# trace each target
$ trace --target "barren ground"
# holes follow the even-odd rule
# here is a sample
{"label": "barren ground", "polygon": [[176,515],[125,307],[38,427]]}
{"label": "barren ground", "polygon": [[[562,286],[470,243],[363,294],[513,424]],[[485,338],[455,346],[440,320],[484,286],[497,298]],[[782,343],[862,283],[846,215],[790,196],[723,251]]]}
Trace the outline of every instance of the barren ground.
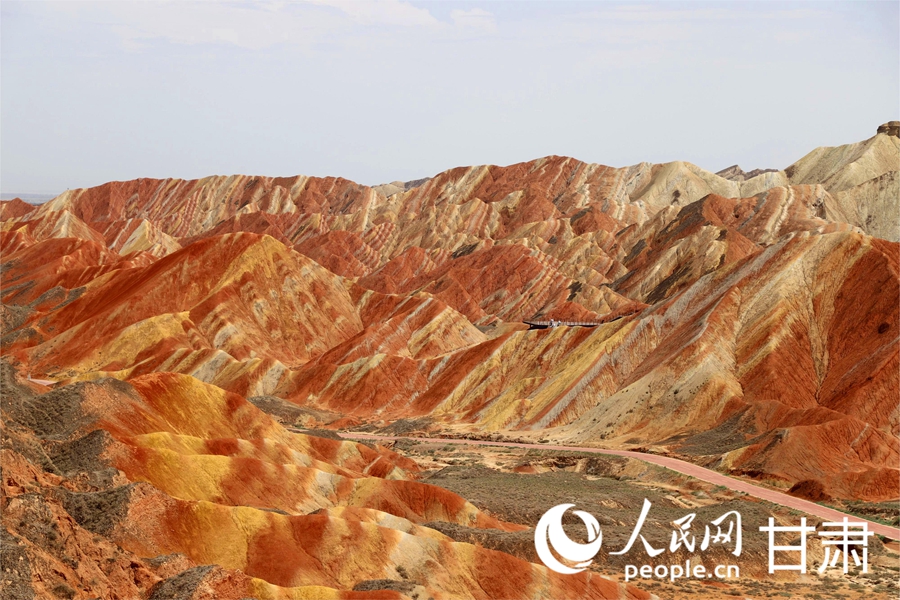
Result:
{"label": "barren ground", "polygon": [[[682,564],[691,555],[681,552],[650,559],[638,544],[624,556],[608,555],[623,548],[634,529],[644,497],[653,503],[642,532],[654,548],[667,547],[673,527],[670,522],[692,512],[698,514],[691,530],[701,538],[705,524],[731,509],[739,511],[743,519],[743,550],[739,559],[732,556],[729,548],[712,546],[702,554],[704,565],[737,564],[741,570],[741,578],[727,581],[711,580],[636,580],[637,584],[665,598],[720,598],[724,597],[821,599],[860,598],[896,598],[900,592],[900,558],[895,549],[872,537],[869,546],[870,573],[831,571],[820,577],[815,571],[823,556],[816,539],[807,544],[814,569],[803,577],[779,572],[777,579],[767,573],[767,540],[757,527],[767,524],[768,516],[798,522],[802,514],[635,460],[570,452],[484,447],[475,448],[456,445],[400,440],[392,448],[414,459],[427,468],[422,480],[460,494],[480,508],[500,518],[533,526],[547,509],[559,503],[571,503],[595,516],[601,524],[604,543],[591,568],[609,577],[623,580],[625,564]],[[499,533],[456,526],[443,532],[463,541],[478,543],[536,561],[532,530],[518,533]],[[584,529],[579,519],[567,513],[566,529],[574,540],[584,535]],[[890,516],[891,506],[860,508],[873,516]],[[815,526],[820,520],[811,517],[808,522]],[[691,563],[697,565],[698,553]]]}

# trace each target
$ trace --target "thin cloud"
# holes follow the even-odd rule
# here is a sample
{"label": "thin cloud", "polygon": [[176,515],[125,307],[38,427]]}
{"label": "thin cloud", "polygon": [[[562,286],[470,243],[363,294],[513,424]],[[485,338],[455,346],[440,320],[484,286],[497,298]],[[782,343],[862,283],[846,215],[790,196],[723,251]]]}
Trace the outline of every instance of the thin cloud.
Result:
{"label": "thin cloud", "polygon": [[475,29],[486,32],[494,32],[497,28],[494,15],[488,11],[478,8],[467,10],[451,10],[451,18],[458,27]]}
{"label": "thin cloud", "polygon": [[831,11],[805,8],[765,10],[760,11],[758,5],[752,8],[730,5],[726,7],[673,9],[665,8],[665,3],[653,5],[623,5],[604,8],[584,12],[581,17],[591,17],[619,21],[646,22],[656,22],[675,21],[679,22],[700,21],[734,21],[750,19],[769,19],[788,20],[809,19],[829,15]]}
{"label": "thin cloud", "polygon": [[408,27],[433,26],[440,22],[426,9],[417,7],[399,0],[374,0],[363,2],[356,0],[306,0],[308,3],[336,8],[357,22],[364,24],[384,25]]}
{"label": "thin cloud", "polygon": [[183,2],[129,2],[61,3],[45,5],[48,10],[63,14],[74,23],[92,23],[106,28],[117,35],[127,50],[139,50],[152,40],[162,40],[176,44],[194,45],[207,44],[226,44],[249,50],[260,50],[278,45],[310,46],[348,33],[355,27],[433,28],[442,25],[429,11],[398,0],[376,0],[368,3],[343,0],[307,0],[302,2],[283,3]]}

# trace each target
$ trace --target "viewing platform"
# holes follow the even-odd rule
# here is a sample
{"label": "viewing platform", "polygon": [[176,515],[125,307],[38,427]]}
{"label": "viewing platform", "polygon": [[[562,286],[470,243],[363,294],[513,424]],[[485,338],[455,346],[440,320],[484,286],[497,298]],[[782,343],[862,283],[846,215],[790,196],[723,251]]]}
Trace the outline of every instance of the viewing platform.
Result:
{"label": "viewing platform", "polygon": [[548,320],[546,321],[525,321],[523,322],[529,326],[529,329],[544,329],[556,327],[595,327],[604,323],[601,322],[563,321],[552,321]]}

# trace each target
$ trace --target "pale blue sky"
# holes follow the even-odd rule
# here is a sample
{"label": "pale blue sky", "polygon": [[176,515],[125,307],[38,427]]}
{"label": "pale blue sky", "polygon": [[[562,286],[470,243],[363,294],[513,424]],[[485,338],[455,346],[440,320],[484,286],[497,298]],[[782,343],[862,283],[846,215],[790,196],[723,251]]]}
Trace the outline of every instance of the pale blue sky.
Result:
{"label": "pale blue sky", "polygon": [[3,192],[49,192],[141,177],[199,177],[214,174],[337,175],[368,184],[425,177],[461,164],[509,164],[556,153],[613,166],[687,159],[713,172],[738,162],[743,168],[783,168],[815,147],[858,141],[872,136],[878,124],[900,116],[900,15],[897,2],[807,3],[431,2],[361,2],[334,0],[264,4],[249,2],[178,2],[24,3],[2,0],[0,27],[0,186]]}

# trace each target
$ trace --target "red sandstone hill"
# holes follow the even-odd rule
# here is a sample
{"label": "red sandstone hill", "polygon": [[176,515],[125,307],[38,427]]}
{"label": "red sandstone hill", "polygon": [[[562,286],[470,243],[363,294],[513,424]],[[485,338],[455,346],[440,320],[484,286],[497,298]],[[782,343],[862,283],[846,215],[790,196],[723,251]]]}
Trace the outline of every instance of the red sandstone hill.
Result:
{"label": "red sandstone hill", "polygon": [[[0,235],[3,263],[2,350],[25,372],[52,379],[89,380],[110,376],[132,382],[162,372],[182,373],[241,396],[272,395],[363,421],[423,416],[480,430],[548,430],[547,435],[583,443],[651,446],[725,469],[793,483],[816,480],[832,496],[875,500],[897,498],[900,456],[898,398],[898,178],[900,139],[880,132],[862,143],[815,150],[788,168],[733,182],[684,162],[613,168],[555,156],[507,167],[486,166],[451,169],[413,187],[367,187],[337,178],[211,177],[194,181],[146,179],[72,191],[28,212],[5,206]],[[525,331],[524,320],[547,319],[605,322],[599,327]]]}
{"label": "red sandstone hill", "polygon": [[28,389],[7,364],[2,364],[3,424],[3,552],[5,589],[45,597],[173,598],[345,598],[349,599],[464,598],[611,598],[650,599],[650,595],[590,573],[567,577],[501,552],[457,542],[425,524],[441,522],[483,530],[516,531],[525,527],[499,521],[448,490],[415,481],[417,464],[381,447],[291,433],[245,399],[184,375],[157,373],[134,378],[128,383],[110,379],[61,387],[39,395]]}
{"label": "red sandstone hill", "polygon": [[0,201],[0,220],[5,220],[24,216],[34,210],[34,206],[25,202],[19,198],[15,198],[11,200],[4,200]]}

